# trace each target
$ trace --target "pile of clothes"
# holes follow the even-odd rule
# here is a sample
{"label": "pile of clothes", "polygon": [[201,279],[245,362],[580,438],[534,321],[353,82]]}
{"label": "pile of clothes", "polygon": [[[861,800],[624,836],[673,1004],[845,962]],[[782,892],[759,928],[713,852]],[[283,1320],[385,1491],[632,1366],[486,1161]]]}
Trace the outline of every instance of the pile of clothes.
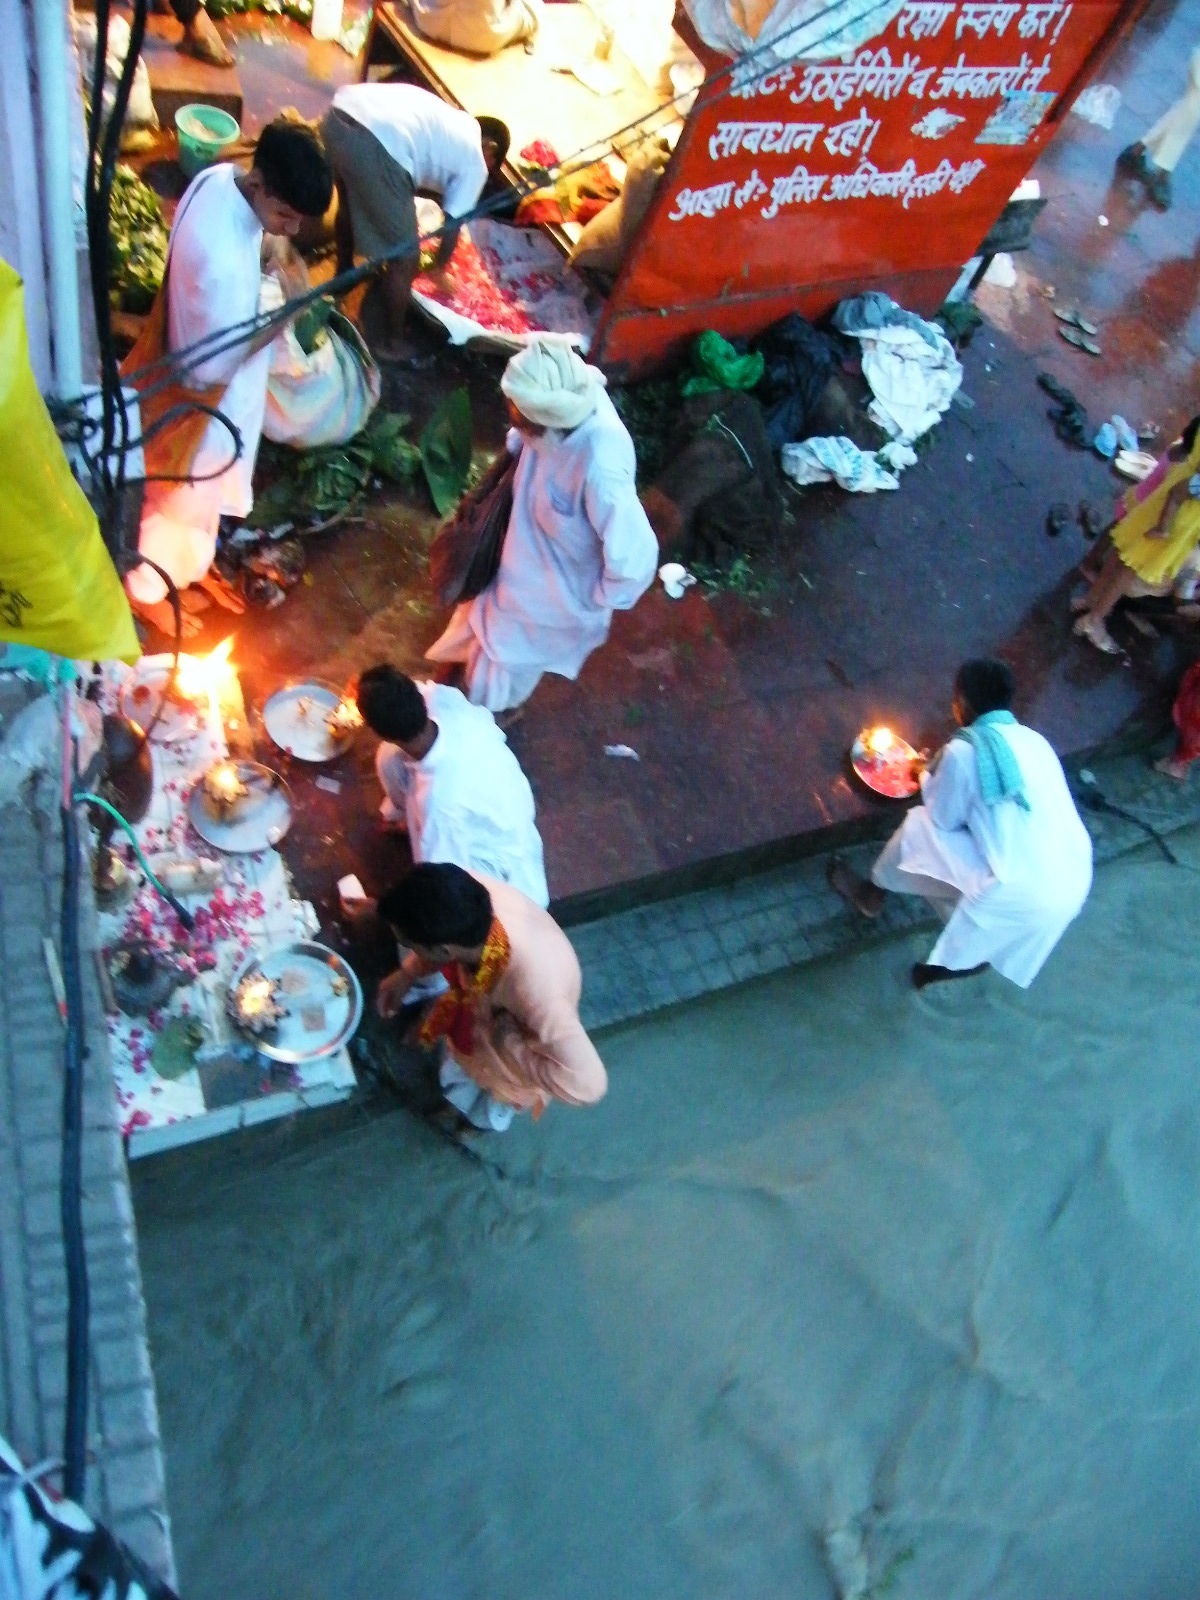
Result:
{"label": "pile of clothes", "polygon": [[666,464],[642,499],[664,551],[676,559],[721,564],[730,549],[755,551],[768,547],[778,530],[783,506],[779,470],[798,485],[834,482],[851,493],[898,489],[900,473],[918,459],[912,444],[938,422],[962,383],[962,368],[945,331],[874,291],[841,302],[824,330],[792,312],[753,341],[732,344],[710,329],[695,340],[674,429],[662,454]]}

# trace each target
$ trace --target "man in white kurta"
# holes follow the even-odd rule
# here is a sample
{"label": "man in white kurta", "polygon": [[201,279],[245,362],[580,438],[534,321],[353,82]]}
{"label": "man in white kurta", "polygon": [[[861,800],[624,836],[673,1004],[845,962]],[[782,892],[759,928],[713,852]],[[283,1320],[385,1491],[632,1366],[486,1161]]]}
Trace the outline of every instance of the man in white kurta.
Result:
{"label": "man in white kurta", "polygon": [[1171,175],[1200,125],[1200,45],[1191,52],[1187,87],[1182,94],[1138,141],[1122,150],[1117,159],[1118,170],[1140,179],[1158,208],[1166,211],[1172,202]]}
{"label": "man in white kurta", "polygon": [[508,450],[517,456],[512,509],[496,579],[475,599],[457,608],[444,634],[427,652],[428,660],[465,663],[467,697],[497,713],[522,705],[547,671],[575,680],[588,656],[607,640],[614,611],[631,609],[652,584],[658,561],[658,544],[636,493],[634,446],[605,389],[604,375],[583,360],[564,338],[540,334],[509,362],[501,383],[515,425],[508,436]]}
{"label": "man in white kurta", "polygon": [[545,909],[549,902],[542,841],[536,825],[534,797],[527,779],[490,711],[470,704],[458,690],[433,683],[417,683],[386,663],[366,671],[359,681],[358,704],[365,721],[383,740],[377,751],[376,770],[385,796],[380,809],[385,821],[406,827],[414,862],[444,862],[510,885]]}
{"label": "man in white kurta", "polygon": [[990,966],[1021,987],[1028,987],[1086,900],[1092,880],[1092,847],[1054,750],[1041,735],[1010,718],[1011,674],[1000,662],[970,662],[960,671],[955,710],[967,730],[982,717],[992,724],[988,733],[1003,740],[1019,774],[1013,791],[1001,797],[988,793],[980,768],[988,755],[960,735],[950,741],[921,780],[922,804],[911,810],[874,865],[871,885],[863,884],[838,863],[830,872],[834,886],[868,915],[879,914],[886,891],[923,895],[947,923],[928,959],[913,970],[916,986]]}
{"label": "man in white kurta", "polygon": [[[306,216],[321,216],[332,195],[332,173],[309,129],[275,122],[264,129],[250,173],[226,163],[205,170],[194,179],[181,199],[171,233],[165,283],[167,348],[176,353],[255,318],[259,309],[264,228],[286,237],[294,236]],[[140,552],[163,567],[180,590],[203,579],[213,561],[221,516],[245,517],[253,506],[252,478],[263,425],[274,328],[204,357],[181,375],[192,391],[218,388],[219,410],[240,435],[240,454],[229,426],[211,417],[189,465],[187,482],[147,482],[139,543]],[[126,580],[131,598],[145,607],[163,601],[167,586],[153,569],[141,565]]]}

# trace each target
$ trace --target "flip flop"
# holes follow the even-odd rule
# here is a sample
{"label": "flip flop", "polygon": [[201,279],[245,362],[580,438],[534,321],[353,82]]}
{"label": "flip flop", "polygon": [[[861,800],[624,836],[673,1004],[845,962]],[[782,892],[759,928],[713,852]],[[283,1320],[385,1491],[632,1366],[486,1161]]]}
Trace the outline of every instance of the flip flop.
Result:
{"label": "flip flop", "polygon": [[1072,392],[1051,374],[1043,372],[1038,374],[1037,379],[1038,386],[1053,399],[1061,405],[1068,406],[1077,404],[1076,398]]}
{"label": "flip flop", "polygon": [[1089,337],[1093,337],[1099,332],[1096,325],[1084,319],[1076,308],[1062,309],[1055,307],[1054,312],[1055,317],[1061,322],[1077,329]]}
{"label": "flip flop", "polygon": [[1090,355],[1098,357],[1102,355],[1101,347],[1093,338],[1074,325],[1059,325],[1059,335],[1069,344],[1084,351]]}
{"label": "flip flop", "polygon": [[1046,522],[1046,532],[1049,537],[1056,538],[1070,525],[1072,520],[1070,508],[1066,503],[1059,502],[1051,505],[1048,512]]}
{"label": "flip flop", "polygon": [[1154,469],[1157,464],[1156,458],[1148,452],[1134,452],[1122,450],[1118,452],[1113,464],[1118,472],[1135,482],[1143,481]]}

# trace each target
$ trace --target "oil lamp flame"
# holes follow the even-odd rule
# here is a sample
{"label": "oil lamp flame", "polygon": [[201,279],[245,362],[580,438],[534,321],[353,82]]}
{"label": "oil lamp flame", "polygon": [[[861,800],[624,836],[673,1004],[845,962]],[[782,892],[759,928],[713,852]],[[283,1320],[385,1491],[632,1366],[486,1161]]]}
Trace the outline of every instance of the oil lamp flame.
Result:
{"label": "oil lamp flame", "polygon": [[895,745],[895,737],[889,728],[880,726],[870,730],[865,741],[868,749],[875,755],[884,755]]}

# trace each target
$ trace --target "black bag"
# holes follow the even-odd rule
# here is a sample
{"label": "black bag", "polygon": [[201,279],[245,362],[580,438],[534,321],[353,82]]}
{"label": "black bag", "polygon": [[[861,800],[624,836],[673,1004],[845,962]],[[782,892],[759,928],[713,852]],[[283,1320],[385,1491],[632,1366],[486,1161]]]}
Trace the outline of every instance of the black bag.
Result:
{"label": "black bag", "polygon": [[428,560],[430,577],[436,597],[445,606],[474,599],[492,582],[498,570],[513,503],[513,483],[517,458],[503,451],[474,490],[465,496],[446,525],[439,532],[430,547]]}

